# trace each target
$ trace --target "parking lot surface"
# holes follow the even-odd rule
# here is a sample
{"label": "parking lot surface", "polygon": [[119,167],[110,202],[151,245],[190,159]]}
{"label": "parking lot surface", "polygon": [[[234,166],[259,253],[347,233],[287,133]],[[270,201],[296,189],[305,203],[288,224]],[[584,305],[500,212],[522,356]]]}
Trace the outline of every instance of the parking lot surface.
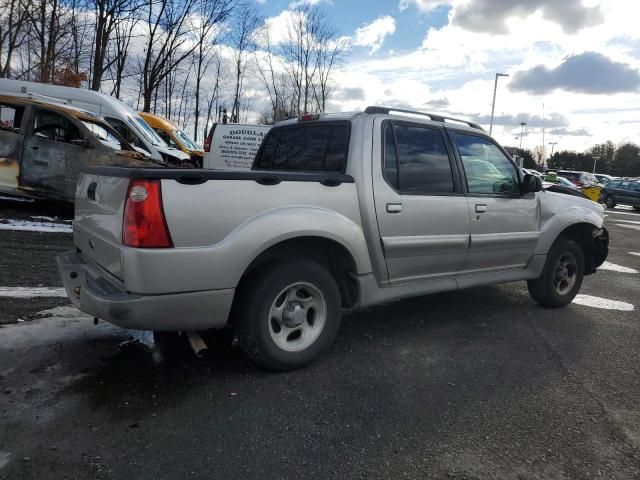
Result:
{"label": "parking lot surface", "polygon": [[611,251],[605,267],[586,279],[575,303],[562,310],[543,309],[531,301],[524,282],[421,297],[345,314],[337,342],[319,362],[303,370],[277,374],[260,370],[228,342],[213,337],[210,357],[198,360],[187,348],[165,355],[154,346],[148,333],[126,331],[102,322],[96,326],[61,297],[54,256],[73,247],[65,210],[42,213],[42,205],[0,201],[0,438],[0,479],[39,479],[330,478],[579,479],[585,478],[630,479],[640,477],[640,214],[620,207],[608,212],[606,223],[611,235]]}

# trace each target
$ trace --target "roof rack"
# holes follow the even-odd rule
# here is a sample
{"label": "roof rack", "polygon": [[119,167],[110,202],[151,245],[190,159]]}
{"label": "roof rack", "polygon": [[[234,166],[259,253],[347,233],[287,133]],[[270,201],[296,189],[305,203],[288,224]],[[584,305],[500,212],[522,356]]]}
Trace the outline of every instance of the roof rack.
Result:
{"label": "roof rack", "polygon": [[20,90],[22,94],[26,94],[29,99],[37,100],[41,99],[49,103],[61,103],[65,105],[69,105],[73,102],[69,99],[66,99],[44,95],[29,91],[26,86],[22,86]]}
{"label": "roof rack", "polygon": [[456,118],[450,117],[424,112],[389,107],[375,106],[368,106],[364,112],[368,114],[390,114],[393,112],[405,113],[415,115],[426,116],[432,121],[446,123],[447,121],[457,123],[461,123],[475,129],[484,131],[484,129],[479,125],[473,122]]}

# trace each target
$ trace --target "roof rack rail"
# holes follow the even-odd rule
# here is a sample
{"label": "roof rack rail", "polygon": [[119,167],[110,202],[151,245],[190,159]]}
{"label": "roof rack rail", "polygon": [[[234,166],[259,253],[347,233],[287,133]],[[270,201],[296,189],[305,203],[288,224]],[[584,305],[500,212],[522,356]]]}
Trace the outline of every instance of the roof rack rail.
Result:
{"label": "roof rack rail", "polygon": [[66,99],[44,95],[29,91],[26,86],[22,86],[20,90],[22,94],[27,94],[27,98],[34,100],[38,100],[42,99],[49,103],[60,103],[65,105],[69,105],[73,102],[69,99]]}
{"label": "roof rack rail", "polygon": [[363,113],[372,114],[390,114],[393,112],[405,113],[415,115],[419,115],[428,117],[432,121],[444,123],[448,121],[461,123],[467,125],[472,128],[484,131],[482,127],[476,123],[461,119],[424,112],[410,110],[390,107],[376,106],[368,106]]}

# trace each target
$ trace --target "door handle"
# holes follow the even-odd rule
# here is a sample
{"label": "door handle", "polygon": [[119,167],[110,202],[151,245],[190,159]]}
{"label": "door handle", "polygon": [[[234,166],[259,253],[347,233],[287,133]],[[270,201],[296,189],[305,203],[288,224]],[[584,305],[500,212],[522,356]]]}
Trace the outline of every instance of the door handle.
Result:
{"label": "door handle", "polygon": [[30,146],[31,149],[36,151],[40,149],[39,148],[38,146],[31,145],[33,146]]}
{"label": "door handle", "polygon": [[485,204],[477,204],[476,203],[475,208],[476,213],[484,213],[488,211],[488,206]]}
{"label": "door handle", "polygon": [[398,203],[388,203],[386,206],[386,211],[389,213],[401,213],[402,211],[402,204]]}

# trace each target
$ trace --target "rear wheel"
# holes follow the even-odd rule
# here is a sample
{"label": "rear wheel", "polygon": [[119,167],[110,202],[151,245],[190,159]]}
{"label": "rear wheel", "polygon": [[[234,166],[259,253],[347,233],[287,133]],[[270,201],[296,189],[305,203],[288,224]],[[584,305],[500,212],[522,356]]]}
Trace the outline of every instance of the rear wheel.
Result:
{"label": "rear wheel", "polygon": [[236,327],[240,346],[251,359],[263,367],[273,370],[291,370],[308,365],[324,352],[332,343],[337,333],[340,322],[340,293],[334,277],[321,265],[313,261],[301,260],[263,269],[244,285],[238,299]]}
{"label": "rear wheel", "polygon": [[617,205],[616,204],[614,197],[611,195],[610,195],[605,198],[605,202],[604,202],[607,208],[613,208]]}
{"label": "rear wheel", "polygon": [[571,303],[581,288],[584,272],[584,254],[579,244],[572,240],[565,238],[559,238],[550,250],[540,278],[527,282],[529,292],[534,301],[544,306],[554,308],[563,307]]}

